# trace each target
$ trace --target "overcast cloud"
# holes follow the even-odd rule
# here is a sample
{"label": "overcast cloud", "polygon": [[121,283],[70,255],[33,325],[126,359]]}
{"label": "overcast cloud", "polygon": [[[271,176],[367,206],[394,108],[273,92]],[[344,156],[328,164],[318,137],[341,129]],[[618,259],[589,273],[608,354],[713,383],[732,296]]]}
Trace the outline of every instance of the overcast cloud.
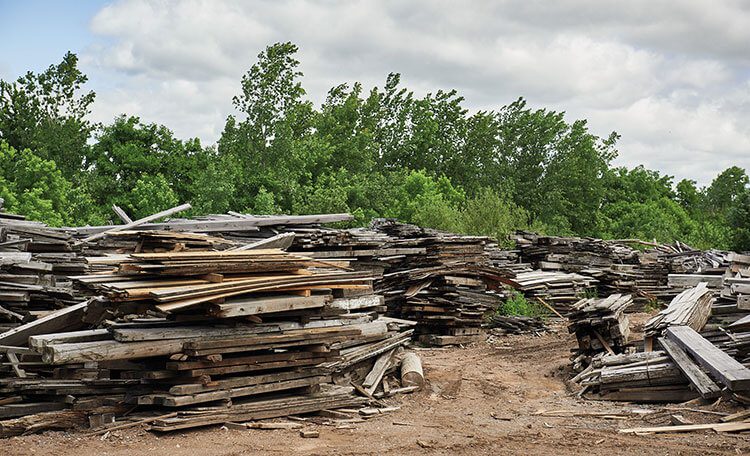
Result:
{"label": "overcast cloud", "polygon": [[622,135],[617,163],[629,166],[642,165],[706,184],[720,171],[733,164],[750,169],[750,1],[626,1],[579,0],[560,2],[522,0],[461,2],[428,0],[410,1],[167,1],[123,0],[104,7],[89,22],[95,41],[81,53],[83,69],[98,83],[94,119],[108,122],[118,113],[138,114],[146,121],[166,124],[181,137],[199,136],[207,144],[216,142],[227,115],[233,112],[231,97],[240,91],[240,79],[264,47],[273,42],[291,40],[299,46],[305,87],[316,104],[323,100],[328,88],[343,82],[361,81],[367,87],[382,85],[388,72],[401,72],[403,84],[419,93],[455,88],[466,97],[467,109],[496,109],[523,95],[532,106],[566,111],[569,119],[588,118],[592,130],[603,137],[614,130]]}

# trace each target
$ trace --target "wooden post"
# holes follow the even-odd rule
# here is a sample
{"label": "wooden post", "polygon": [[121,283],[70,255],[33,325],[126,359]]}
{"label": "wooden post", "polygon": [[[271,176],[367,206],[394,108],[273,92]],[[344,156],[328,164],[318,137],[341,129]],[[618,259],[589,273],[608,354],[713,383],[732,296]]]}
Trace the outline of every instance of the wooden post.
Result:
{"label": "wooden post", "polygon": [[401,368],[401,383],[403,387],[410,386],[417,386],[421,389],[424,385],[424,376],[421,361],[418,355],[413,352],[407,352],[402,359]]}

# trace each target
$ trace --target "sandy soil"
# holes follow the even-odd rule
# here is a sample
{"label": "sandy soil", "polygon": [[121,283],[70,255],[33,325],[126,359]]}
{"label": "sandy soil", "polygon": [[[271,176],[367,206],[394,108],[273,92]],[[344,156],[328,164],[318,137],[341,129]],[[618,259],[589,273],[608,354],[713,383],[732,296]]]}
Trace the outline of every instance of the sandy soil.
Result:
{"label": "sandy soil", "polygon": [[[143,429],[115,431],[105,438],[84,436],[80,433],[55,432],[13,438],[0,442],[0,454],[5,455],[183,455],[187,456],[263,454],[300,455],[461,454],[574,455],[578,454],[625,455],[706,455],[750,453],[750,435],[718,435],[710,431],[686,434],[637,436],[618,434],[618,428],[669,424],[669,413],[679,413],[696,423],[716,420],[716,415],[690,412],[666,412],[644,417],[632,411],[646,408],[661,410],[662,406],[639,406],[631,404],[587,401],[576,398],[565,384],[569,351],[576,343],[563,330],[540,337],[514,336],[463,348],[420,350],[429,384],[426,390],[394,400],[402,409],[364,422],[341,426],[306,423],[307,428],[319,430],[320,437],[316,439],[301,438],[295,430],[238,430],[215,427],[166,435],[153,434]],[[612,420],[593,416],[571,417],[554,417],[535,415],[540,410],[573,410],[579,412],[627,413],[628,418]],[[726,410],[720,405],[714,408],[703,406],[707,410]]]}

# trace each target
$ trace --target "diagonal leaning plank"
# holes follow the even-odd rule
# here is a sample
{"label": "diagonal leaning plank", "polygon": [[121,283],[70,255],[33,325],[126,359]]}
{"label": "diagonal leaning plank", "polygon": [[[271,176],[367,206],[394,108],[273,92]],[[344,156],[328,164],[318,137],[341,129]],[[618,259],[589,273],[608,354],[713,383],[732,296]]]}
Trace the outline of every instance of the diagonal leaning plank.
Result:
{"label": "diagonal leaning plank", "polygon": [[721,388],[704,372],[693,362],[684,350],[674,342],[663,337],[658,339],[659,343],[662,347],[672,359],[680,370],[704,399],[709,399],[718,397],[721,393]]}

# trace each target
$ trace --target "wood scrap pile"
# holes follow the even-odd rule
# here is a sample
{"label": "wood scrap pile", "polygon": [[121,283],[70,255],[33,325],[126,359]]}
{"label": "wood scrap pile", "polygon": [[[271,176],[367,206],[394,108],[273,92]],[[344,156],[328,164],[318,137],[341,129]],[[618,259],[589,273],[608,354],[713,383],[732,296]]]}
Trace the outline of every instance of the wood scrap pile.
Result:
{"label": "wood scrap pile", "polygon": [[584,387],[582,393],[587,393],[588,398],[604,400],[638,402],[681,402],[697,398],[698,394],[690,389],[688,382],[668,355],[662,351],[654,351],[612,355],[604,353],[593,358],[590,366],[573,379]]}
{"label": "wood scrap pile", "polygon": [[588,391],[596,398],[608,400],[643,402],[678,402],[698,397],[713,399],[727,392],[740,402],[747,403],[750,389],[750,370],[725,351],[688,326],[669,326],[658,340],[661,351],[655,351],[616,355],[602,354],[593,358],[591,366],[573,378],[584,386],[582,394]]}
{"label": "wood scrap pile", "polygon": [[558,313],[565,315],[572,309],[572,305],[579,301],[586,293],[594,288],[597,280],[591,277],[575,273],[534,270],[536,271],[518,273],[508,278],[500,279],[505,283],[523,293],[529,299],[540,299],[552,305]]}
{"label": "wood scrap pile", "polygon": [[[722,275],[729,264],[732,253],[719,251],[698,251],[678,242],[668,245],[629,239],[611,241],[589,238],[543,236],[519,231],[516,236],[517,246],[521,253],[521,261],[529,263],[534,267],[544,270],[580,273],[597,279],[599,294],[626,293],[633,294],[637,304],[631,310],[639,310],[650,300],[669,301],[680,292],[697,284],[696,279],[686,276],[695,274],[713,276],[706,279],[713,285],[720,287],[718,276]],[[627,244],[635,244],[648,247],[645,251],[636,250]]]}
{"label": "wood scrap pile", "polygon": [[[238,251],[189,251],[133,254],[106,258],[117,272],[80,276],[75,279],[103,296],[61,310],[0,335],[0,351],[8,358],[0,384],[0,417],[19,416],[42,411],[68,409],[88,411],[121,405],[180,409],[176,415],[153,422],[153,429],[164,431],[232,421],[266,418],[333,408],[359,406],[373,396],[390,394],[397,389],[387,375],[397,375],[401,357],[398,349],[411,338],[413,322],[378,317],[372,309],[382,305],[382,298],[372,293],[372,277],[366,273],[345,270],[305,256],[272,249]],[[344,291],[359,290],[358,297],[344,297]],[[357,396],[351,382],[367,397]]]}
{"label": "wood scrap pile", "polygon": [[629,341],[629,321],[625,311],[633,303],[632,296],[626,295],[614,294],[602,299],[589,298],[581,300],[574,305],[568,316],[568,330],[571,334],[575,334],[578,344],[578,350],[572,355],[573,367],[576,371],[580,371],[589,365],[592,357],[599,353],[619,354],[624,353]]}
{"label": "wood scrap pile", "polygon": [[750,312],[750,255],[744,255],[733,253],[731,257],[731,265],[727,268],[720,293],[720,299],[728,304],[734,304],[738,310]]}
{"label": "wood scrap pile", "polygon": [[688,326],[697,331],[701,330],[707,322],[711,313],[711,307],[713,300],[713,294],[708,288],[706,282],[702,282],[693,288],[687,289],[675,297],[666,309],[664,309],[647,321],[644,327],[644,332],[647,338],[654,337],[660,334],[667,328],[671,326]]}
{"label": "wood scrap pile", "polygon": [[390,236],[389,245],[406,253],[379,258],[387,264],[382,279],[376,282],[376,290],[384,295],[389,314],[417,321],[416,331],[421,342],[433,345],[447,345],[467,343],[483,340],[482,327],[484,315],[502,304],[506,296],[498,281],[498,271],[489,265],[488,254],[485,247],[490,240],[485,237],[460,235],[422,228],[388,219],[380,219],[373,222],[372,229]]}
{"label": "wood scrap pile", "polygon": [[549,330],[543,319],[538,317],[516,316],[502,315],[498,313],[493,313],[487,320],[485,327],[490,328],[490,334],[498,336],[509,335],[532,334],[540,334]]}
{"label": "wood scrap pile", "polygon": [[85,261],[80,255],[69,236],[52,230],[42,223],[27,221],[21,216],[0,212],[0,331],[6,330],[45,314],[50,311],[80,302],[80,295],[74,290],[67,275],[85,270]]}

